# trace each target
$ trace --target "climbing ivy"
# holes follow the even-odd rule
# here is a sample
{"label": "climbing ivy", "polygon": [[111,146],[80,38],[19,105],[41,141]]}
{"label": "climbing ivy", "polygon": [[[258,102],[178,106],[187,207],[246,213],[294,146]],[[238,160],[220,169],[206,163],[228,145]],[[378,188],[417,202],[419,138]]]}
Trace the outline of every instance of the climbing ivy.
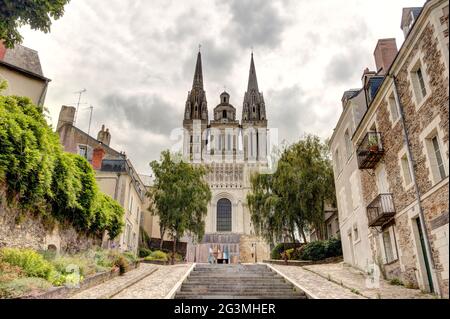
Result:
{"label": "climbing ivy", "polygon": [[0,96],[0,189],[4,189],[8,205],[17,205],[21,210],[40,214],[64,222],[69,222],[79,230],[92,233],[101,236],[104,231],[108,231],[110,237],[114,238],[122,232],[124,210],[117,202],[99,191],[95,178],[95,174],[90,164],[82,157],[64,152],[57,136],[46,122],[43,109],[35,106],[29,98]]}

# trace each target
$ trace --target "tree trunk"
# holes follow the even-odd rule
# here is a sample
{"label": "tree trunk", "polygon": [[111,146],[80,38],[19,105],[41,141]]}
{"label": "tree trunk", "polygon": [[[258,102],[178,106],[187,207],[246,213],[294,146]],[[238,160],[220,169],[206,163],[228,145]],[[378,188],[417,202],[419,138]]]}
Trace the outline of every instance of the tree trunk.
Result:
{"label": "tree trunk", "polygon": [[177,242],[177,236],[174,236],[173,241],[173,248],[171,260],[171,264],[174,265],[175,263],[176,246]]}
{"label": "tree trunk", "polygon": [[301,234],[305,244],[309,243],[308,242],[306,236],[306,235],[303,228],[301,227],[300,226],[299,230]]}
{"label": "tree trunk", "polygon": [[163,248],[164,239],[165,233],[165,227],[160,227],[160,238],[161,236],[160,245],[160,250],[164,249]]}

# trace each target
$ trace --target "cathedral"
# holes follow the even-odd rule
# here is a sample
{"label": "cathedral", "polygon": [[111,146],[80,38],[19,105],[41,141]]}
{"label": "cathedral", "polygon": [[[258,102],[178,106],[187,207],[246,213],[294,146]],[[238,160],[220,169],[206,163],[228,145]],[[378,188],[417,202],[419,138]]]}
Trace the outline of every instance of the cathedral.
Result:
{"label": "cathedral", "polygon": [[207,262],[209,248],[225,252],[223,262],[232,263],[249,263],[261,261],[269,257],[269,247],[264,241],[255,235],[246,198],[251,186],[250,181],[252,174],[264,171],[268,166],[268,133],[265,101],[263,95],[259,90],[253,53],[251,59],[248,84],[243,103],[241,121],[237,120],[236,109],[231,103],[231,97],[227,92],[223,92],[218,98],[219,104],[213,109],[213,116],[210,120],[207,100],[203,78],[202,56],[200,51],[197,57],[192,89],[188,94],[185,106],[183,126],[184,130],[183,143],[183,157],[194,165],[204,165],[209,169],[207,179],[212,192],[212,199],[208,206],[208,211],[205,223],[205,237],[201,243],[189,242],[187,257],[190,262]]}

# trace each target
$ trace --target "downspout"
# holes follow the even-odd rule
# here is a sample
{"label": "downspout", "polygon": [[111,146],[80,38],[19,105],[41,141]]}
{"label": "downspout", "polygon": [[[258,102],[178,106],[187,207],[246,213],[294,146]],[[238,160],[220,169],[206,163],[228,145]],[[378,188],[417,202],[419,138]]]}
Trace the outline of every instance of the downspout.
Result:
{"label": "downspout", "polygon": [[410,141],[408,131],[406,127],[405,119],[404,110],[398,91],[398,87],[397,78],[395,75],[388,74],[389,77],[393,78],[395,93],[399,107],[400,113],[400,119],[401,119],[404,136],[404,141],[406,145],[407,155],[409,162],[413,165],[410,167],[411,177],[413,182],[419,210],[419,219],[422,230],[424,235],[425,243],[425,247],[427,258],[430,263],[432,281],[433,287],[437,295],[441,296],[439,284],[437,281],[437,277],[435,263],[432,254],[432,250],[429,238],[428,230],[425,223],[425,218],[423,208],[421,202],[421,196],[419,188],[416,177],[414,166],[414,161],[412,153],[410,146]]}

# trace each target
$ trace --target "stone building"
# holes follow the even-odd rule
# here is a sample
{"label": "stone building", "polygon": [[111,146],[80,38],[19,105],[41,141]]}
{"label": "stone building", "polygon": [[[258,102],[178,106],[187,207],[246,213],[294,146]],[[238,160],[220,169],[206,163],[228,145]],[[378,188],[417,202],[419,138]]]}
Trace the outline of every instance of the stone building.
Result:
{"label": "stone building", "polygon": [[[353,183],[361,186],[362,204],[366,211],[367,226],[362,224],[367,235],[359,232],[368,241],[373,262],[380,266],[387,279],[399,278],[405,285],[433,292],[448,298],[449,254],[448,214],[449,206],[449,155],[448,151],[449,85],[448,0],[428,0],[422,8],[408,8],[404,10],[401,25],[406,38],[400,50],[395,54],[396,48],[395,43],[388,39],[378,43],[375,55],[377,72],[364,72],[363,89],[366,100],[364,114],[352,132],[351,145],[355,150],[358,167],[355,171],[359,179]],[[345,143],[336,148],[333,158],[336,170],[342,160],[337,154],[345,151]],[[347,231],[341,223],[341,233]],[[341,204],[346,200],[340,197]],[[342,128],[338,124],[337,131]]]}
{"label": "stone building", "polygon": [[110,241],[105,234],[102,245],[105,248],[117,248],[123,251],[130,251],[137,253],[138,247],[140,224],[143,214],[150,214],[147,210],[149,206],[149,202],[146,196],[146,187],[131,162],[123,152],[119,152],[110,147],[111,135],[108,129],[103,126],[96,139],[74,126],[75,108],[71,107],[63,106],[61,110],[57,127],[57,132],[60,136],[60,140],[66,152],[78,154],[86,158],[92,165],[96,173],[96,177],[100,190],[115,199],[125,210],[124,231],[115,241]]}
{"label": "stone building", "polygon": [[324,223],[322,231],[314,228],[310,231],[309,237],[309,241],[328,240],[334,238],[340,238],[340,232],[339,215],[337,209],[327,204],[324,211]]}
{"label": "stone building", "polygon": [[189,92],[185,106],[185,112],[183,124],[184,132],[183,154],[186,159],[195,165],[203,164],[210,169],[207,179],[212,192],[212,199],[208,206],[208,211],[206,219],[206,236],[201,244],[188,246],[188,260],[206,263],[209,247],[218,247],[223,251],[228,249],[230,261],[251,262],[260,261],[267,258],[269,254],[269,249],[267,244],[259,238],[255,236],[246,197],[250,189],[250,178],[251,174],[267,167],[267,121],[265,103],[263,95],[259,90],[254,59],[252,53],[247,91],[245,95],[243,104],[242,121],[237,120],[236,109],[231,103],[231,97],[227,92],[223,92],[220,96],[219,104],[213,109],[213,119],[209,120],[208,106],[204,87],[201,52],[198,53],[192,90]]}
{"label": "stone building", "polygon": [[47,91],[48,85],[51,80],[45,77],[43,73],[38,53],[31,49],[17,44],[14,49],[7,49],[0,40],[0,82],[5,79],[8,83],[8,88],[0,94],[5,95],[25,96],[30,98],[35,105],[42,106],[44,103]]}

